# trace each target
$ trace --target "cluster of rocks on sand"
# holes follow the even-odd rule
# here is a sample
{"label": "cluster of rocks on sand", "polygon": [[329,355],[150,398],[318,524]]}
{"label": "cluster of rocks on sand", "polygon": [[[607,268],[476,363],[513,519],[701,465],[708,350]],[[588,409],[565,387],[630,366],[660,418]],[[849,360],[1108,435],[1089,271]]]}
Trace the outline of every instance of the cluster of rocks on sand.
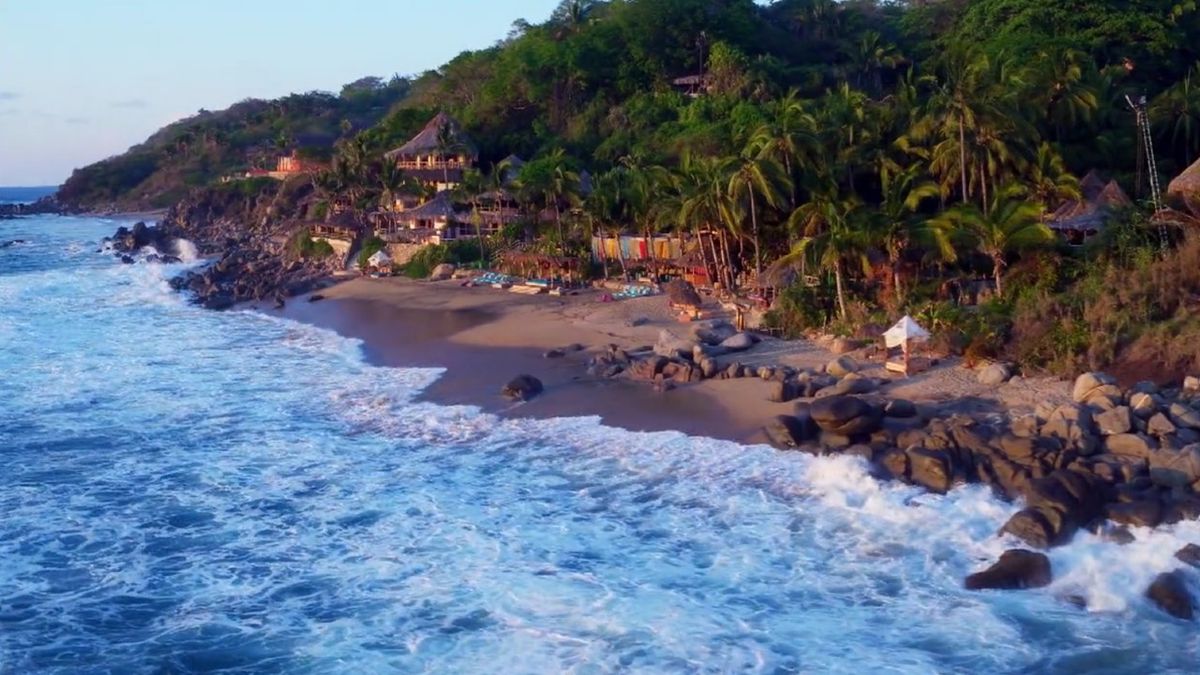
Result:
{"label": "cluster of rocks on sand", "polygon": [[[1039,551],[1065,544],[1082,528],[1121,544],[1135,540],[1131,527],[1155,527],[1200,517],[1200,379],[1188,378],[1180,388],[1162,388],[1146,381],[1124,390],[1105,373],[1084,373],[1075,381],[1070,404],[1040,406],[1033,415],[969,415],[957,411],[953,401],[941,405],[917,404],[878,393],[886,382],[861,375],[859,365],[848,355],[833,359],[820,372],[782,367],[747,367],[728,359],[753,348],[757,338],[720,321],[694,323],[686,333],[664,329],[656,344],[627,350],[614,345],[591,356],[588,371],[597,377],[626,377],[651,384],[661,390],[714,378],[756,377],[768,381],[767,399],[774,402],[795,402],[791,413],[767,419],[763,431],[777,449],[823,455],[853,455],[868,461],[877,475],[943,494],[959,484],[980,483],[990,486],[999,497],[1025,504],[999,531],[1023,541],[1029,548],[1009,550],[991,568],[970,576],[964,583],[969,589],[1006,589],[1045,586],[1053,580],[1049,559]],[[1173,616],[1191,619],[1195,602],[1179,570],[1161,575],[1146,591],[1147,597]],[[1200,547],[1190,545],[1178,553],[1180,561],[1200,567]],[[1012,373],[1007,367],[983,370],[980,378],[1004,382]],[[560,356],[568,350],[555,350],[547,357]]]}

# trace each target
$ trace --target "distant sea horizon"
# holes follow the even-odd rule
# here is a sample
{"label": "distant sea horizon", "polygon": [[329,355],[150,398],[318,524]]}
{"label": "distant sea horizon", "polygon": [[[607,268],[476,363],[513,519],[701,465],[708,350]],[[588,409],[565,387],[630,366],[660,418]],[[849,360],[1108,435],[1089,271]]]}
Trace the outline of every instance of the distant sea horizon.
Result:
{"label": "distant sea horizon", "polygon": [[31,203],[43,197],[54,193],[58,188],[57,186],[0,186],[0,204],[11,203]]}

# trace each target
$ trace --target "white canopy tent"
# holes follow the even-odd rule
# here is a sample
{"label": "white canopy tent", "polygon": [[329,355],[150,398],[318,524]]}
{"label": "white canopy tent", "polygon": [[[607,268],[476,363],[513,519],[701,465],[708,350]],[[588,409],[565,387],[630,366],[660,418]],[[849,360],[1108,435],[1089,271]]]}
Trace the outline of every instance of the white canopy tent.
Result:
{"label": "white canopy tent", "polygon": [[922,342],[928,340],[930,334],[909,316],[905,316],[883,334],[887,348],[901,347],[910,342]]}
{"label": "white canopy tent", "polygon": [[910,351],[909,347],[911,343],[922,343],[928,340],[930,336],[929,332],[919,325],[910,316],[906,315],[892,327],[882,334],[888,349],[901,348],[900,361],[894,361],[889,357],[885,364],[886,369],[907,375],[923,370],[927,367],[926,363],[927,359],[918,359],[910,358]]}
{"label": "white canopy tent", "polygon": [[374,267],[379,267],[391,265],[392,260],[388,254],[383,250],[379,250],[373,254],[368,258],[368,264]]}

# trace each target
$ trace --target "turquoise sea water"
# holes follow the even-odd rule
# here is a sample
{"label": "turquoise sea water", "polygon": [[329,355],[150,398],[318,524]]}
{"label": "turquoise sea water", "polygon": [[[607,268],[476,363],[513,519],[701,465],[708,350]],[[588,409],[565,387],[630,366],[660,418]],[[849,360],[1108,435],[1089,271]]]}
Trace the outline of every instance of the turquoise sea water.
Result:
{"label": "turquoise sea water", "polygon": [[[0,255],[0,673],[346,673],[413,672],[462,673],[1193,672],[1200,652],[1200,628],[1163,616],[1140,596],[1152,576],[1178,565],[1171,554],[1186,541],[1200,542],[1200,527],[1192,522],[1121,547],[1085,535],[1052,555],[1057,580],[1049,589],[975,594],[961,590],[961,580],[1013,544],[993,535],[1015,508],[972,486],[941,497],[873,480],[857,460],[823,459],[667,433],[637,434],[603,427],[594,419],[508,420],[464,408],[413,402],[439,371],[379,368],[364,362],[358,344],[325,331],[247,312],[211,313],[191,306],[165,284],[182,266],[121,265],[95,249],[117,222],[43,217],[0,222],[0,241],[26,239]],[[1070,594],[1087,598],[1086,611],[1061,599]]]}

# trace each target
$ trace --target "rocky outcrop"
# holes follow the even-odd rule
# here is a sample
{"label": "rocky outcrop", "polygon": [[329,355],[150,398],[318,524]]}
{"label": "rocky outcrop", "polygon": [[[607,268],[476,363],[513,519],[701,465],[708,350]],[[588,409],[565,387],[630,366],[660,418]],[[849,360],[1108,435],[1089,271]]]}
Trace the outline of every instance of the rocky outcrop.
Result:
{"label": "rocky outcrop", "polygon": [[1190,621],[1194,618],[1195,600],[1184,581],[1182,575],[1179,571],[1160,573],[1147,589],[1146,596],[1157,606],[1172,617]]}
{"label": "rocky outcrop", "polygon": [[1050,561],[1043,553],[1022,549],[1013,549],[1004,552],[994,564],[986,570],[972,574],[966,578],[964,585],[967,590],[995,589],[1018,589],[1039,588],[1049,585],[1052,580],[1052,570]]}
{"label": "rocky outcrop", "polygon": [[501,391],[502,396],[515,401],[527,401],[534,398],[543,392],[543,383],[535,377],[526,374],[522,374],[515,377],[504,386]]}

